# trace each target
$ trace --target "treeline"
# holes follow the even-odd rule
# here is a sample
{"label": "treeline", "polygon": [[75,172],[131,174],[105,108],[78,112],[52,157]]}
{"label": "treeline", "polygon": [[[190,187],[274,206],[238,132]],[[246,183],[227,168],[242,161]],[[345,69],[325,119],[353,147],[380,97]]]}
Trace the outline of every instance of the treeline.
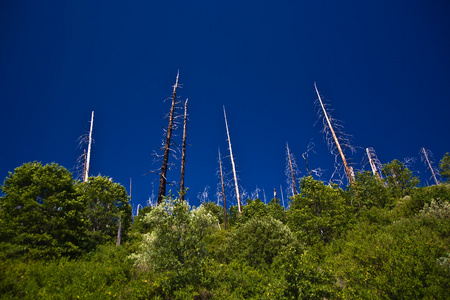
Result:
{"label": "treeline", "polygon": [[[91,177],[84,183],[74,181],[68,171],[55,164],[43,166],[38,163],[30,163],[18,168],[5,179],[0,200],[0,262],[0,294],[2,299],[216,299],[446,299],[450,288],[450,185],[446,183],[427,187],[418,187],[419,182],[401,162],[395,160],[382,168],[383,179],[368,172],[356,174],[352,184],[344,189],[336,185],[326,185],[310,176],[299,179],[298,194],[290,199],[289,208],[285,209],[276,198],[265,204],[258,199],[248,199],[239,212],[236,206],[230,207],[227,214],[228,229],[224,228],[224,209],[210,202],[194,208],[170,194],[157,206],[143,208],[133,222],[127,196],[124,188],[105,177]],[[440,165],[442,178],[448,182],[450,173],[450,157],[447,153]]]}

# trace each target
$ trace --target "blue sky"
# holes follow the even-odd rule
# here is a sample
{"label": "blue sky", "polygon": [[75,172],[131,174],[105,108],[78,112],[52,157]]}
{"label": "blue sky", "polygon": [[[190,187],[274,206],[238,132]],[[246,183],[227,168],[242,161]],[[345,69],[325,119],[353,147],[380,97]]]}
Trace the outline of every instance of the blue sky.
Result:
{"label": "blue sky", "polygon": [[[310,167],[326,170],[321,180],[328,181],[333,169],[334,157],[329,153],[316,112],[314,82],[333,109],[334,118],[341,120],[357,152],[348,156],[355,169],[361,170],[365,147],[373,147],[382,163],[416,156],[417,162],[410,167],[425,185],[430,178],[419,158],[419,148],[424,147],[432,151],[437,163],[450,148],[448,119],[450,108],[450,5],[446,1],[158,1],[23,1],[0,1],[0,125],[3,135],[0,151],[0,176],[4,178],[17,167],[28,161],[56,162],[72,170],[82,150],[77,149],[77,138],[88,131],[91,111],[95,112],[91,175],[101,174],[112,177],[129,189],[130,177],[133,181],[132,196],[133,205],[144,205],[153,192],[158,193],[158,176],[142,174],[160,167],[160,162],[154,163],[152,153],[160,147],[167,121],[163,116],[169,111],[172,88],[178,69],[182,86],[178,93],[180,101],[189,98],[189,115],[186,183],[189,202],[198,206],[198,195],[209,185],[209,201],[216,201],[218,148],[227,156],[227,143],[222,107],[226,107],[233,149],[242,188],[250,195],[257,187],[265,192],[269,201],[274,189],[287,188],[285,173],[285,146],[288,142],[303,176],[307,171],[301,155],[312,140],[315,146],[309,158]],[[169,181],[179,181],[179,161],[171,160],[176,165],[169,173]],[[229,157],[224,157],[224,168],[231,170]]]}

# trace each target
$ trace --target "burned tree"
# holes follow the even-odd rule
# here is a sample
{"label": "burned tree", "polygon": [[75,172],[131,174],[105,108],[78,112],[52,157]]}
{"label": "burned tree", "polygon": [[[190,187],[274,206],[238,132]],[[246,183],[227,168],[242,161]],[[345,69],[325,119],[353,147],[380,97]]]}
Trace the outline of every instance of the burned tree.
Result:
{"label": "burned tree", "polygon": [[297,195],[298,193],[296,187],[295,176],[298,172],[298,170],[295,159],[291,153],[287,142],[286,145],[286,170],[285,172],[288,177],[288,184],[291,188],[293,196]]}
{"label": "burned tree", "polygon": [[434,164],[433,157],[433,156],[430,150],[428,150],[423,147],[422,147],[420,151],[421,155],[421,159],[423,163],[424,162],[432,174],[432,178],[433,177],[436,184],[437,186],[439,183],[436,174],[439,174],[439,172],[437,168],[436,167],[432,167],[433,162]]}
{"label": "burned tree", "polygon": [[226,125],[227,137],[229,145],[229,149],[232,167],[233,174],[234,178],[236,195],[238,205],[238,209],[239,215],[241,212],[241,203],[240,198],[239,189],[236,172],[234,158],[233,156],[231,143],[228,126],[225,108],[225,106],[223,106],[225,122]]}
{"label": "burned tree", "polygon": [[77,148],[84,148],[84,144],[88,144],[88,150],[84,149],[82,154],[77,158],[74,174],[77,174],[76,177],[81,179],[84,183],[88,180],[89,174],[90,161],[92,144],[93,141],[92,136],[93,128],[94,112],[93,110],[91,114],[90,129],[88,133],[81,135],[78,139],[78,144]]}
{"label": "burned tree", "polygon": [[382,179],[382,177],[380,173],[379,168],[381,169],[381,164],[378,160],[375,154],[375,152],[373,148],[366,148],[367,158],[368,156],[369,163],[371,167],[373,175],[378,177],[378,178]]}
{"label": "burned tree", "polygon": [[188,99],[186,99],[184,107],[184,117],[183,136],[182,149],[181,166],[181,170],[180,191],[180,200],[184,200],[185,192],[184,182],[185,174],[186,151],[186,147],[187,127],[187,109]]}
{"label": "burned tree", "polygon": [[175,84],[173,87],[172,102],[170,111],[169,116],[169,124],[167,129],[167,133],[165,141],[164,151],[162,165],[160,172],[160,182],[158,196],[158,204],[161,203],[166,194],[166,180],[167,182],[166,175],[167,173],[169,156],[171,143],[172,143],[172,133],[174,125],[174,116],[176,101],[176,94],[178,86],[179,73],[178,71]]}
{"label": "burned tree", "polygon": [[[347,160],[342,149],[341,144],[334,127],[338,126],[330,116],[327,112],[324,105],[316,85],[314,82],[314,86],[317,94],[321,109],[323,118],[324,126],[324,131],[326,135],[330,134],[331,136],[329,140],[327,136],[327,140],[329,143],[330,148],[333,154],[333,149],[336,148],[342,160],[348,180],[351,185],[353,184],[354,177],[352,168],[348,165]],[[342,135],[339,137],[342,139]]]}
{"label": "burned tree", "polygon": [[226,204],[225,189],[223,173],[221,157],[220,150],[218,151],[219,159],[219,166],[221,182],[222,192],[223,201],[224,215],[224,220],[225,228],[226,230],[228,226],[227,223],[227,209]]}

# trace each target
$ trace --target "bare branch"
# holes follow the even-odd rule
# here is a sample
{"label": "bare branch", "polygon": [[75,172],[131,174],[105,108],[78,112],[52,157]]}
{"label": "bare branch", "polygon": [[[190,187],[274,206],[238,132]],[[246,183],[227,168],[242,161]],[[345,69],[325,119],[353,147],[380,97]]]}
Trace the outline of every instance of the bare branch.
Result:
{"label": "bare branch", "polygon": [[432,174],[432,179],[433,177],[436,184],[437,186],[439,183],[439,182],[437,178],[439,175],[439,170],[435,167],[431,165],[435,163],[434,162],[433,155],[431,151],[426,149],[423,146],[420,151],[421,157],[421,161],[425,163]]}
{"label": "bare branch", "polygon": [[[335,147],[340,155],[343,162],[348,180],[352,186],[354,178],[352,174],[353,172],[349,166],[347,162],[346,158],[341,147],[341,145],[335,130],[336,127],[337,133],[341,133],[340,134],[341,139],[346,139],[346,135],[343,134],[341,128],[343,127],[333,119],[329,115],[326,110],[316,85],[316,83],[314,83],[315,88],[322,110],[324,127],[324,131],[326,134],[328,144],[332,153],[333,153],[333,146]],[[350,143],[343,142],[348,146]],[[330,133],[332,138],[329,137]]]}

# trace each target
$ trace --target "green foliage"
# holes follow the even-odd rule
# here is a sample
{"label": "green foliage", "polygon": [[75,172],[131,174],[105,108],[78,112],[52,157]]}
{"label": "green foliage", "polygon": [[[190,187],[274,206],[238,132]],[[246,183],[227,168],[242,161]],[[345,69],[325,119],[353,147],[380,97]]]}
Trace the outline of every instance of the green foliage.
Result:
{"label": "green foliage", "polygon": [[78,201],[84,204],[84,211],[83,215],[88,224],[88,229],[87,233],[89,241],[89,248],[91,249],[96,246],[102,244],[115,241],[117,237],[119,226],[119,220],[121,223],[122,239],[126,240],[128,231],[131,224],[131,207],[126,190],[122,185],[113,182],[106,177],[100,176],[95,177],[89,177],[88,181],[79,183],[75,186],[78,196]]}
{"label": "green foliage", "polygon": [[373,207],[379,207],[383,208],[391,205],[393,201],[388,192],[388,189],[384,186],[383,181],[376,176],[373,176],[372,173],[367,171],[363,173],[357,173],[353,185],[349,188],[352,198],[352,202],[351,204],[359,209],[363,208],[367,209],[371,209]]}
{"label": "green foliage", "polygon": [[[219,230],[218,222],[223,222],[223,208],[211,202],[192,210],[185,202],[169,197],[158,206],[142,209],[130,227],[131,211],[125,189],[103,177],[91,177],[87,183],[74,182],[69,172],[56,164],[43,166],[38,163],[30,163],[18,168],[6,178],[0,203],[0,299],[300,299],[445,299],[450,288],[450,184],[415,188],[417,182],[401,163],[395,161],[385,166],[389,174],[385,184],[367,172],[357,175],[353,185],[345,192],[336,186],[326,186],[310,177],[302,178],[300,194],[292,198],[290,208],[286,211],[274,198],[267,206],[258,199],[248,201],[241,214],[232,206],[229,211],[230,230]],[[125,243],[119,247],[114,246],[120,219]]]}
{"label": "green foliage", "polygon": [[205,209],[207,212],[216,217],[219,223],[222,224],[224,223],[224,208],[221,206],[214,204],[216,203],[210,202],[205,202],[201,204]]}
{"label": "green foliage", "polygon": [[4,196],[0,198],[0,232],[2,253],[8,257],[12,257],[24,255],[31,258],[56,257],[68,255],[73,256],[81,253],[80,244],[86,223],[82,218],[83,203],[75,197],[74,181],[69,171],[54,163],[44,166],[40,163],[34,162],[25,164],[15,169],[5,180],[2,189]]}
{"label": "green foliage", "polygon": [[201,270],[207,255],[206,246],[204,239],[205,236],[213,231],[217,223],[217,219],[205,210],[205,206],[190,210],[189,206],[183,201],[174,200],[169,197],[158,206],[153,209],[144,217],[143,222],[149,223],[152,228],[151,233],[145,234],[144,239],[137,252],[129,256],[134,260],[137,267],[166,275],[172,291],[200,282]]}
{"label": "green foliage", "polygon": [[423,187],[415,189],[411,192],[411,196],[407,196],[400,200],[397,204],[397,210],[400,216],[409,217],[416,215],[426,204],[430,204],[433,199],[435,200],[450,201],[450,185],[446,184],[436,185],[427,187]]}
{"label": "green foliage", "polygon": [[[202,284],[208,291],[208,295],[213,299],[285,299],[284,292],[286,283],[283,277],[278,274],[275,270],[262,268],[253,267],[241,261],[231,261],[228,265],[211,259],[205,267],[205,278]],[[205,297],[196,299],[209,299]]]}
{"label": "green foliage", "polygon": [[443,220],[424,218],[415,218],[413,219],[404,219],[385,226],[363,223],[348,234],[345,239],[334,245],[334,252],[330,253],[327,264],[331,264],[336,278],[338,295],[345,299],[443,299],[447,297],[450,284],[450,279],[448,270],[440,266],[437,260],[445,256],[449,250],[450,224],[449,219]]}
{"label": "green foliage", "polygon": [[237,205],[235,206],[230,206],[229,208],[228,215],[227,219],[229,226],[235,226],[238,222],[239,214],[238,207]]}
{"label": "green foliage", "polygon": [[283,276],[286,282],[286,287],[284,291],[284,296],[288,299],[328,299],[332,298],[334,281],[333,275],[328,265],[321,264],[323,248],[321,243],[317,244],[313,247],[306,250],[300,243],[294,242],[284,249],[279,255],[274,263],[273,267],[282,270]]}
{"label": "green foliage", "polygon": [[130,288],[125,288],[132,278],[132,263],[126,259],[126,252],[111,246],[102,246],[94,253],[82,259],[72,260],[65,258],[49,261],[32,261],[24,262],[20,260],[2,261],[0,265],[0,299],[100,299],[123,298],[130,299]]}
{"label": "green foliage", "polygon": [[287,226],[269,216],[255,217],[245,223],[229,233],[222,248],[216,253],[216,257],[224,261],[238,260],[252,267],[267,267],[271,265],[278,254],[290,244],[294,242],[295,238]]}
{"label": "green foliage", "polygon": [[144,222],[143,221],[144,218],[146,214],[150,212],[153,208],[152,206],[147,206],[141,209],[140,209],[137,216],[135,216],[132,225],[132,230],[133,232],[142,233],[140,234],[148,233],[151,229],[150,225],[148,223]]}
{"label": "green foliage", "polygon": [[330,242],[339,236],[345,229],[349,220],[349,213],[351,210],[347,203],[345,194],[341,189],[333,187],[325,186],[322,182],[314,180],[311,176],[302,178],[300,185],[301,193],[293,197],[292,201],[288,214],[288,225],[301,241],[305,241],[309,246],[320,241],[325,242]]}
{"label": "green foliage", "polygon": [[284,224],[286,224],[287,223],[287,219],[286,212],[283,206],[280,205],[280,200],[278,199],[272,199],[266,206],[267,211],[269,216],[280,221]]}
{"label": "green foliage", "polygon": [[441,160],[439,166],[440,170],[440,174],[443,179],[448,182],[450,181],[450,154],[447,152]]}
{"label": "green foliage", "polygon": [[390,191],[391,195],[396,198],[401,198],[405,196],[410,194],[413,188],[419,185],[419,181],[417,177],[413,177],[412,172],[402,163],[396,159],[390,163],[383,165],[382,171],[387,187]]}
{"label": "green foliage", "polygon": [[247,199],[247,203],[246,205],[241,207],[242,211],[241,215],[238,217],[237,224],[243,224],[247,222],[249,220],[253,218],[261,218],[265,216],[267,216],[268,212],[267,212],[265,204],[259,199],[251,200],[252,199]]}
{"label": "green foliage", "polygon": [[442,219],[450,219],[450,202],[446,201],[442,201],[438,199],[436,202],[433,198],[430,204],[425,204],[424,208],[419,212],[422,216],[431,218],[432,217]]}

